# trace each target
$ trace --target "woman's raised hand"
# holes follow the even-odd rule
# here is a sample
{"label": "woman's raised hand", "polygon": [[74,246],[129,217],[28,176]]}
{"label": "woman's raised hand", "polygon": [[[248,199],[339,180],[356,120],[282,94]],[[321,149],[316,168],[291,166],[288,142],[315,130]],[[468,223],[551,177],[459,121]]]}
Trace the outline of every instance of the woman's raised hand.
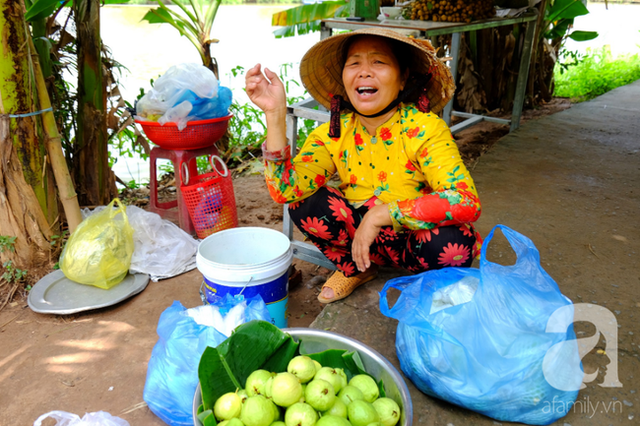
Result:
{"label": "woman's raised hand", "polygon": [[274,112],[281,112],[286,109],[286,94],[284,86],[278,76],[267,68],[264,69],[264,75],[261,69],[261,65],[258,64],[246,72],[245,81],[246,92],[252,102],[267,114]]}

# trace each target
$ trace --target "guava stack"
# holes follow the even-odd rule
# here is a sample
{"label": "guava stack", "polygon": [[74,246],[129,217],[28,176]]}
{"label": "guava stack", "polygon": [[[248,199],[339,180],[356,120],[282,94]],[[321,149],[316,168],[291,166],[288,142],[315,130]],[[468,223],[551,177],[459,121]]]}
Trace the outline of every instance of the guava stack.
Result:
{"label": "guava stack", "polygon": [[253,371],[247,378],[244,389],[224,394],[215,401],[213,413],[221,426],[389,426],[397,425],[401,416],[401,409],[394,400],[386,397],[380,397],[378,385],[373,378],[365,374],[354,375],[349,382],[342,368],[325,367],[303,354],[290,359],[286,372],[276,373],[261,369]]}

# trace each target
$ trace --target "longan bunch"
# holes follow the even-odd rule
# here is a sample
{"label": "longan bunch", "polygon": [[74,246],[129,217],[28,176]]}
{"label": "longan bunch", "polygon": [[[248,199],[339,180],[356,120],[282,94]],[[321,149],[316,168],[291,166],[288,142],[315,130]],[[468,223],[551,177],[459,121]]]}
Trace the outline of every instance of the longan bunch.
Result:
{"label": "longan bunch", "polygon": [[411,20],[427,20],[447,22],[470,22],[473,20],[487,19],[495,16],[495,10],[493,0],[417,0],[412,4],[411,15]]}

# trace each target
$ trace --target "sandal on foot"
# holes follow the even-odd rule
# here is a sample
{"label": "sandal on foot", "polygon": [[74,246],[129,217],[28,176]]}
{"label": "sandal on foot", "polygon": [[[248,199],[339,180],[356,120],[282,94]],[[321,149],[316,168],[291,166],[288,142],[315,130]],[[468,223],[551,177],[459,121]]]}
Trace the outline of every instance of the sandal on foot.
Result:
{"label": "sandal on foot", "polygon": [[[372,265],[368,270],[352,277],[345,277],[343,273],[337,270],[326,282],[323,286],[321,292],[318,296],[318,300],[322,303],[326,304],[343,299],[350,295],[355,289],[361,285],[374,279],[378,273],[378,269],[376,265]],[[322,297],[322,290],[327,287],[333,290],[334,296],[333,298],[329,299]]]}

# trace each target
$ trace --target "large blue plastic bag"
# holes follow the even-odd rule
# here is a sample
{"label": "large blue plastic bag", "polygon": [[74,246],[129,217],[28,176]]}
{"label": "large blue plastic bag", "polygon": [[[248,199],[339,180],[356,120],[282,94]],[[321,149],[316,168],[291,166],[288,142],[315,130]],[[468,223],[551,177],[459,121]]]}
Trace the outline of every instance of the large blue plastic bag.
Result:
{"label": "large blue plastic bag", "polygon": [[[560,333],[546,332],[551,315],[571,325],[573,317],[573,306],[570,300],[562,295],[555,282],[540,266],[539,252],[528,238],[504,226],[499,225],[489,233],[482,247],[480,268],[446,268],[388,281],[381,292],[380,308],[384,315],[399,320],[396,338],[396,348],[402,371],[422,392],[499,420],[539,425],[549,424],[568,413],[576,399],[583,376],[576,338],[572,326]],[[501,229],[517,255],[516,265],[503,266],[485,260],[487,248],[497,228]],[[461,280],[478,285],[470,301],[442,309],[433,302],[453,285],[459,285]],[[394,306],[389,309],[386,292],[392,288],[400,290],[401,294]],[[546,378],[552,378],[552,382],[562,390],[551,386]]]}
{"label": "large blue plastic bag", "polygon": [[256,319],[271,322],[271,318],[264,302],[259,295],[246,300],[240,295],[236,298],[230,297],[223,299],[219,305],[207,305],[189,309],[184,308],[180,302],[176,301],[161,314],[157,328],[159,339],[154,347],[149,361],[143,397],[151,411],[170,426],[193,426],[192,403],[198,380],[198,365],[202,354],[208,346],[216,347],[225,340],[234,328],[230,323],[237,325]]}

